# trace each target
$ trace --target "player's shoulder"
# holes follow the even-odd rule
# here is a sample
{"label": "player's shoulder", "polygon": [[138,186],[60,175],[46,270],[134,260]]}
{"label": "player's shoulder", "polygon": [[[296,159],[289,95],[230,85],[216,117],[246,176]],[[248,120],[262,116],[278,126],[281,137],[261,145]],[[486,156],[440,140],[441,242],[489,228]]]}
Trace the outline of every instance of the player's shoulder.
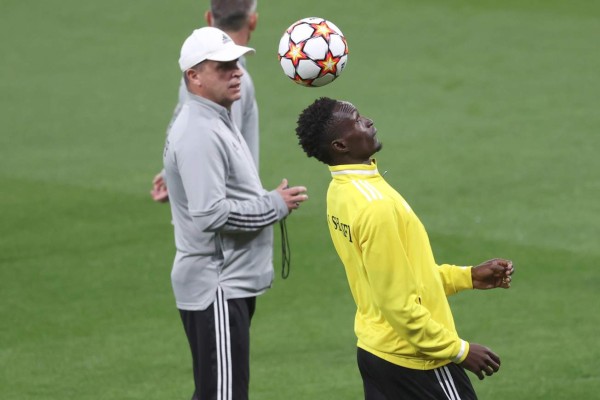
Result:
{"label": "player's shoulder", "polygon": [[386,202],[390,199],[387,193],[379,187],[378,183],[367,179],[349,179],[345,184],[345,190],[347,194],[357,199],[357,201],[361,201],[367,204],[373,204],[381,202]]}

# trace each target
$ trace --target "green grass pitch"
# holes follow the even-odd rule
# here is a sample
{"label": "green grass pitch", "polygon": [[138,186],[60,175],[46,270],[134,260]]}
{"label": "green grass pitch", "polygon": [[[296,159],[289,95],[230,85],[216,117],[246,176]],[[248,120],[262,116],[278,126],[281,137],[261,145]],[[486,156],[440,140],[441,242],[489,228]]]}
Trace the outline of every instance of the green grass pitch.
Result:
{"label": "green grass pitch", "polygon": [[[326,230],[324,196],[330,177],[325,166],[304,157],[293,134],[298,112],[320,95],[349,100],[376,123],[385,148],[376,158],[387,179],[404,195],[427,226],[438,262],[473,264],[495,256],[513,258],[517,269],[512,290],[462,293],[451,299],[461,337],[490,346],[502,356],[501,372],[481,382],[471,375],[481,399],[592,399],[600,394],[598,326],[600,193],[600,52],[600,3],[586,0],[479,1],[473,0],[259,1],[260,24],[251,41],[258,53],[247,61],[255,82],[261,115],[261,177],[266,188],[274,188],[283,177],[309,188],[310,200],[287,220],[292,249],[291,278],[281,280],[278,249],[273,253],[278,275],[270,292],[259,299],[252,330],[251,398],[262,400],[299,399],[361,400],[361,381],[355,364],[354,309],[342,269]],[[149,200],[150,179],[160,168],[164,131],[175,102],[179,75],[177,61],[180,45],[192,29],[202,25],[207,2],[175,0],[101,1],[53,0],[34,2],[3,0],[0,6],[0,154],[0,398],[4,400],[105,399],[188,399],[192,391],[191,363],[170,287],[170,267],[174,251],[169,208]],[[315,15],[332,20],[346,34],[350,51],[348,67],[337,81],[321,89],[302,88],[283,76],[275,51],[282,31],[294,20]]]}

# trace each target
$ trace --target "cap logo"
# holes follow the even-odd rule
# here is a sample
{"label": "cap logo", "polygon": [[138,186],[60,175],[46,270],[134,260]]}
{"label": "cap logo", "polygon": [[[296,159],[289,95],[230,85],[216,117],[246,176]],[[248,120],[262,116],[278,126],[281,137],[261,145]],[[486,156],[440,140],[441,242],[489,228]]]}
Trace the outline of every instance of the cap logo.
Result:
{"label": "cap logo", "polygon": [[233,40],[226,35],[224,33],[222,38],[223,40],[223,44],[224,44],[228,43],[232,41]]}

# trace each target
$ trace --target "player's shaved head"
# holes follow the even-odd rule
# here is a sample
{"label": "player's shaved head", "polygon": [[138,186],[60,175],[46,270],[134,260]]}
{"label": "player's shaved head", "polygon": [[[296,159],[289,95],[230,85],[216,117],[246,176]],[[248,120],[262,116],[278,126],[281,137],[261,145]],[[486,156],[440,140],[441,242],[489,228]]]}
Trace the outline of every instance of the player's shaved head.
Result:
{"label": "player's shaved head", "polygon": [[333,115],[336,119],[342,115],[347,114],[351,114],[356,111],[356,107],[351,103],[346,101],[337,101],[336,107],[335,107]]}

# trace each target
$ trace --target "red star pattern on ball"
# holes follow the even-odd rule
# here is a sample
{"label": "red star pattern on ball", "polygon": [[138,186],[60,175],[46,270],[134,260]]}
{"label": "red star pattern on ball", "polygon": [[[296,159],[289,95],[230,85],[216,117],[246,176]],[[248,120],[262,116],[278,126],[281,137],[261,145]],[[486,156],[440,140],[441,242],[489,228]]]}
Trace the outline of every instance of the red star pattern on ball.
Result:
{"label": "red star pattern on ball", "polygon": [[306,79],[308,80],[302,79],[297,73],[293,79],[296,83],[297,83],[304,86],[311,86],[311,84],[313,80],[311,79]]}
{"label": "red star pattern on ball", "polygon": [[311,25],[315,31],[313,34],[313,37],[319,37],[319,36],[323,37],[327,40],[329,40],[329,38],[330,34],[335,33],[329,26],[326,21],[323,21],[317,24],[315,23],[311,24]]}
{"label": "red star pattern on ball", "polygon": [[318,61],[318,65],[321,67],[321,76],[330,73],[335,75],[337,72],[337,66],[341,58],[342,57],[334,57],[331,52],[332,51],[329,51],[326,56],[324,60],[322,60]]}
{"label": "red star pattern on ball", "polygon": [[303,49],[304,47],[304,43],[301,43],[297,45],[293,43],[290,43],[289,51],[283,56],[291,60],[294,66],[297,67],[300,60],[307,59],[308,59],[308,56],[304,53]]}

